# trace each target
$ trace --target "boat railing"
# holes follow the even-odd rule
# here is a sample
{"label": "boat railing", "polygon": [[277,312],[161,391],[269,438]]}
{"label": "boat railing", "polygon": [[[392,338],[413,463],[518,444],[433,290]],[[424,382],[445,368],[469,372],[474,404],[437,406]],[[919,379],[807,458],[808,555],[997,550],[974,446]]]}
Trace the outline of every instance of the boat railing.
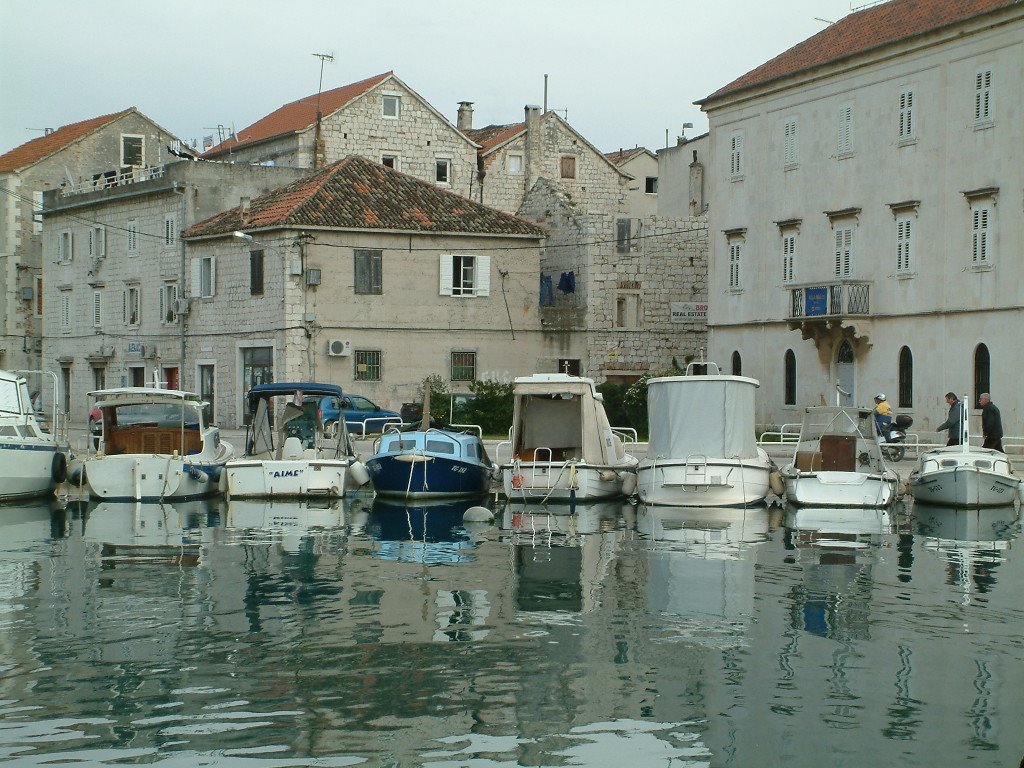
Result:
{"label": "boat railing", "polygon": [[631,427],[616,427],[614,426],[610,428],[614,434],[624,443],[629,443],[634,444],[638,443],[638,433],[636,429]]}
{"label": "boat railing", "polygon": [[503,464],[510,463],[512,459],[512,441],[511,439],[498,442],[494,448],[494,461],[498,464]]}
{"label": "boat railing", "polygon": [[[346,426],[350,432],[354,432],[361,439],[365,439],[368,434],[382,433],[389,424],[402,425],[403,423],[400,418],[394,417],[370,417],[361,422],[346,422]],[[367,428],[370,423],[376,424],[380,422],[380,428]],[[358,426],[358,429],[351,428]]]}
{"label": "boat railing", "polygon": [[759,446],[772,445],[776,445],[784,443],[797,443],[799,439],[801,424],[797,423],[785,423],[779,429],[765,431],[761,433],[757,441]]}
{"label": "boat railing", "polygon": [[482,428],[480,425],[472,424],[462,424],[452,423],[448,425],[454,430],[467,431],[474,431],[480,439],[483,440]]}

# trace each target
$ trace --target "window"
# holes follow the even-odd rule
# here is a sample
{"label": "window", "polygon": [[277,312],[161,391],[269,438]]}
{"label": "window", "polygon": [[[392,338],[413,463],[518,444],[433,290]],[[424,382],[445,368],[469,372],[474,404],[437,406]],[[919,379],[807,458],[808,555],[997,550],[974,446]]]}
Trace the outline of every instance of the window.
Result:
{"label": "window", "polygon": [[32,191],[32,211],[33,233],[41,233],[43,230],[43,218],[41,212],[43,208],[43,191]]}
{"label": "window", "polygon": [[42,317],[43,311],[43,279],[40,275],[35,278],[35,317]]}
{"label": "window", "polygon": [[912,139],[915,135],[915,123],[913,114],[914,98],[914,92],[911,90],[905,90],[900,95],[899,102],[898,139],[903,140]]}
{"label": "window", "polygon": [[476,368],[476,352],[451,352],[451,381],[474,381]]}
{"label": "window", "polygon": [[974,403],[973,407],[980,408],[980,404],[978,401],[980,394],[991,392],[990,381],[990,354],[986,344],[980,343],[976,348],[974,358]]}
{"label": "window", "polygon": [[354,379],[358,381],[381,381],[381,350],[356,350],[354,353]]}
{"label": "window", "polygon": [[93,376],[93,386],[94,390],[102,390],[106,388],[105,375],[105,366],[92,366]]}
{"label": "window", "polygon": [[840,107],[838,114],[838,132],[837,151],[841,157],[851,154],[853,150],[853,106],[848,104]]}
{"label": "window", "polygon": [[192,295],[202,298],[209,298],[214,296],[216,287],[216,265],[214,256],[206,256],[194,259],[192,263]]}
{"label": "window", "polygon": [[797,398],[796,395],[796,376],[797,370],[795,354],[790,348],[785,352],[784,359],[784,405],[796,405]]}
{"label": "window", "polygon": [[899,352],[898,367],[897,402],[897,407],[904,408],[909,408],[913,407],[913,359],[911,351],[909,347],[903,346]]}
{"label": "window", "polygon": [[165,247],[173,247],[177,241],[177,234],[176,217],[172,215],[170,216],[165,216],[163,224],[163,242]]}
{"label": "window", "polygon": [[560,177],[564,179],[576,179],[576,156],[562,156],[560,159]]}
{"label": "window", "polygon": [[392,169],[399,170],[399,159],[397,155],[390,154],[386,154],[381,156],[381,162],[384,166]]}
{"label": "window", "polygon": [[976,123],[982,123],[990,121],[992,113],[991,109],[992,69],[983,69],[976,72],[975,89],[975,104],[974,119]]}
{"label": "window", "polygon": [[732,180],[737,180],[742,178],[743,174],[744,161],[743,152],[743,142],[744,138],[742,132],[736,132],[730,138],[730,176]]}
{"label": "window", "polygon": [[71,291],[61,291],[60,296],[60,327],[63,332],[70,332],[71,324],[70,313]]}
{"label": "window", "polygon": [[177,316],[175,310],[175,305],[178,298],[178,287],[177,283],[166,283],[161,287],[159,308],[160,316],[160,322],[164,324],[169,324],[177,322]]}
{"label": "window", "polygon": [[786,121],[784,125],[784,167],[789,168],[794,167],[798,162],[797,127],[797,122],[795,118]]}
{"label": "window", "polygon": [[102,291],[93,291],[93,328],[99,328],[102,326]]}
{"label": "window", "polygon": [[992,254],[990,229],[992,212],[989,204],[979,204],[972,207],[972,265],[979,265],[989,264],[992,258]]}
{"label": "window", "polygon": [[71,261],[73,257],[73,234],[70,230],[66,230],[59,233],[58,238],[58,248],[57,259],[58,263],[66,263]]}
{"label": "window", "polygon": [[913,264],[912,259],[912,219],[908,216],[900,216],[896,218],[897,234],[897,266],[897,272],[904,273],[908,273],[912,271]]}
{"label": "window", "polygon": [[121,137],[121,166],[140,166],[144,165],[144,136],[138,135],[123,135]]}
{"label": "window", "polygon": [[657,194],[658,188],[658,177],[654,176],[645,177],[645,194]]}
{"label": "window", "polygon": [[359,294],[382,294],[382,250],[372,249],[354,249],[354,293]]}
{"label": "window", "polygon": [[390,95],[386,94],[382,96],[382,116],[391,119],[399,119],[401,110],[401,97],[397,95]]}
{"label": "window", "polygon": [[105,257],[105,227],[101,225],[90,227],[88,244],[89,254],[91,258],[99,259]]}
{"label": "window", "polygon": [[507,171],[510,175],[522,175],[524,166],[523,155],[518,153],[511,153],[507,155],[506,165]]}
{"label": "window", "polygon": [[250,251],[250,295],[255,296],[262,296],[264,292],[264,251],[261,249]]}
{"label": "window", "polygon": [[782,280],[785,285],[793,282],[795,273],[796,244],[796,233],[782,235]]}
{"label": "window", "polygon": [[742,365],[741,354],[737,351],[733,351],[731,358],[731,367],[732,375],[737,376],[742,376]]}
{"label": "window", "polygon": [[127,222],[126,229],[127,251],[128,255],[136,255],[138,252],[138,225],[136,220],[131,220]]}
{"label": "window", "polygon": [[438,184],[451,184],[451,160],[447,159],[439,158],[435,160],[435,179]]}
{"label": "window", "polygon": [[742,288],[741,277],[741,263],[743,242],[743,238],[733,237],[728,240],[729,264],[729,288],[732,290],[738,290]]}
{"label": "window", "polygon": [[490,257],[460,254],[441,254],[440,259],[440,294],[454,296],[489,296],[490,269]]}
{"label": "window", "polygon": [[631,219],[625,218],[619,218],[616,223],[616,251],[620,253],[625,253],[630,250],[631,242]]}
{"label": "window", "polygon": [[642,327],[642,298],[639,291],[627,291],[618,293],[616,300],[616,312],[615,327],[633,329]]}
{"label": "window", "polygon": [[140,290],[139,286],[128,286],[123,293],[122,311],[124,324],[130,326],[139,326],[141,314],[141,303]]}
{"label": "window", "polygon": [[853,227],[843,227],[835,229],[835,277],[851,277],[853,268]]}

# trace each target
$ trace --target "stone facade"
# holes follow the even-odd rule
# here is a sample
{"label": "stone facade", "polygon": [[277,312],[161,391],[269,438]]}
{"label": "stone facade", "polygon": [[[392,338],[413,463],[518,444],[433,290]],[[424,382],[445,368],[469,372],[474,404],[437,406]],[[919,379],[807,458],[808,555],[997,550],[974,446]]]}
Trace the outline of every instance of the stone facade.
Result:
{"label": "stone facade", "polygon": [[643,147],[638,147],[633,150],[620,150],[608,155],[618,168],[632,177],[628,184],[628,189],[626,207],[628,215],[632,218],[641,219],[658,215],[659,165],[658,156]]}
{"label": "stone facade", "polygon": [[[243,198],[257,195],[303,176],[303,170],[182,161],[163,166],[147,180],[110,188],[66,194],[69,190],[53,190],[45,196],[44,232],[42,236],[44,301],[47,311],[43,319],[43,367],[61,374],[63,384],[69,385],[64,401],[74,422],[86,420],[86,393],[95,389],[157,380],[187,389],[197,388],[195,369],[181,371],[181,339],[189,329],[187,316],[174,313],[173,296],[186,297],[181,273],[184,244],[178,233],[192,222],[206,218]],[[62,233],[70,233],[74,246],[70,259],[59,255]],[[137,296],[137,317],[126,316]],[[89,242],[102,243],[90,253]]]}
{"label": "stone facade", "polygon": [[[802,406],[835,401],[837,384],[859,405],[870,405],[873,393],[884,391],[897,411],[911,414],[923,442],[938,440],[933,428],[946,417],[945,392],[967,393],[973,407],[981,391],[992,391],[1008,435],[1024,435],[1024,391],[1013,382],[1024,361],[1016,334],[1024,319],[1020,285],[1024,280],[1024,164],[1005,161],[1024,146],[1019,85],[1024,75],[1024,7],[1018,5],[794,74],[704,100],[711,127],[709,175],[711,234],[710,317],[712,358],[721,363],[739,354],[744,374],[761,379],[757,418],[768,425],[799,421]],[[877,9],[849,17],[859,24]]]}
{"label": "stone facade", "polygon": [[[76,137],[56,147],[31,151],[34,144],[42,145],[44,140],[39,138],[8,153],[0,159],[10,158],[12,167],[0,173],[0,317],[0,367],[12,369],[40,369],[44,316],[53,306],[44,301],[39,290],[44,268],[44,229],[41,215],[32,213],[41,206],[43,192],[63,188],[78,188],[117,183],[119,175],[133,177],[146,173],[147,168],[164,163],[170,156],[166,148],[175,138],[134,108],[106,119],[97,119],[97,128],[80,134],[71,125],[54,132],[53,138],[70,129]],[[124,136],[141,137],[142,147],[134,166],[123,166],[122,142]],[[87,253],[87,238],[72,242],[72,248],[79,253]],[[19,152],[28,155],[28,161],[18,161]],[[96,174],[107,174],[97,181],[93,181]]]}
{"label": "stone facade", "polygon": [[707,211],[706,190],[704,175],[708,160],[709,139],[706,133],[692,139],[678,138],[676,146],[659,149],[657,153],[658,163],[659,193],[657,201],[657,215],[666,217],[683,218],[705,215]]}

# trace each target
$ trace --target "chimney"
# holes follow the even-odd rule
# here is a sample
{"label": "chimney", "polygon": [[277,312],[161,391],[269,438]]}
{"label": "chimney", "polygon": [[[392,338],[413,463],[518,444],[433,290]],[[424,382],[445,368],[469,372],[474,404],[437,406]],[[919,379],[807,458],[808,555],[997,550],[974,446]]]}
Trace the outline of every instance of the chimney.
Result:
{"label": "chimney", "polygon": [[250,212],[250,197],[246,196],[242,196],[240,199],[240,220],[242,225],[248,224]]}
{"label": "chimney", "polygon": [[473,102],[465,101],[459,102],[457,121],[457,128],[461,131],[472,129]]}
{"label": "chimney", "polygon": [[528,105],[524,106],[526,135],[525,150],[525,165],[524,184],[525,191],[529,191],[537,177],[541,175],[541,138],[538,126],[541,113],[539,107],[535,105]]}

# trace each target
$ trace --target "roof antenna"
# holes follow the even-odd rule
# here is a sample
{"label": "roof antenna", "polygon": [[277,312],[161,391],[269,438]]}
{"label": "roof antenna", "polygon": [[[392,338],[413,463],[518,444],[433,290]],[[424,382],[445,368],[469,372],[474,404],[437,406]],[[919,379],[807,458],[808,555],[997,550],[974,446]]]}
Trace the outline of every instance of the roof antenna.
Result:
{"label": "roof antenna", "polygon": [[324,160],[323,142],[321,135],[321,128],[322,116],[320,108],[320,99],[322,90],[322,86],[324,63],[327,61],[333,62],[335,57],[331,54],[321,53],[312,53],[313,56],[319,58],[321,62],[320,69],[320,77],[317,96],[316,107],[316,124],[314,138],[314,158],[313,167],[318,168],[322,167]]}

